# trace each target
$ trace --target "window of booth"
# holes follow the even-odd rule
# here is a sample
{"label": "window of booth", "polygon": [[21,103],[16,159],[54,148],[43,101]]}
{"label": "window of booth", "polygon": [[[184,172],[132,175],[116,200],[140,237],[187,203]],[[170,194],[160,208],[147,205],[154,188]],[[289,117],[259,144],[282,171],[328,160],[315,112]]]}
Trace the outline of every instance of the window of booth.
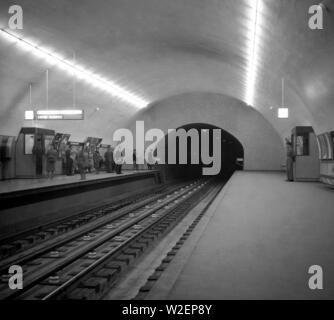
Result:
{"label": "window of booth", "polygon": [[27,155],[31,155],[33,150],[35,138],[35,135],[33,134],[25,134],[24,137],[24,154]]}
{"label": "window of booth", "polygon": [[320,159],[323,160],[329,160],[333,159],[334,155],[333,156],[334,150],[333,151],[334,146],[333,143],[333,138],[330,133],[323,133],[325,134],[320,134],[318,137],[318,141],[320,148]]}
{"label": "window of booth", "polygon": [[296,138],[296,151],[295,151],[297,156],[305,156],[309,155],[309,134],[307,133],[303,133],[305,134],[299,134]]}
{"label": "window of booth", "polygon": [[326,144],[327,150],[327,158],[328,160],[333,159],[333,153],[331,137],[329,133],[325,133],[324,136]]}

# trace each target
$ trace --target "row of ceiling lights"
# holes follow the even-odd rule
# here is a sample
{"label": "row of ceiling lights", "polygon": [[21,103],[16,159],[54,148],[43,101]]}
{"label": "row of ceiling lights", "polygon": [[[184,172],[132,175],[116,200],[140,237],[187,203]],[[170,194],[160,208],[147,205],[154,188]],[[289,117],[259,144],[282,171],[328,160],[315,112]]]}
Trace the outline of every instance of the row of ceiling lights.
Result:
{"label": "row of ceiling lights", "polygon": [[18,36],[11,33],[4,29],[0,29],[0,33],[1,37],[14,44],[20,49],[30,53],[32,55],[45,61],[49,64],[69,73],[77,78],[77,79],[85,81],[93,86],[98,88],[138,108],[143,108],[148,105],[148,101],[138,96],[118,85],[110,79],[105,78],[93,73],[82,66],[66,59],[57,54],[56,52],[50,51],[37,45],[30,41],[23,39]]}
{"label": "row of ceiling lights", "polygon": [[[101,89],[117,97],[138,108],[143,108],[147,106],[149,102],[118,85],[111,80],[102,77],[93,73],[81,66],[63,58],[56,53],[50,51],[11,33],[4,29],[0,29],[0,35],[10,42],[15,44],[21,49],[29,52],[33,55],[44,60],[50,64],[55,65],[61,69],[73,75],[80,80],[84,80],[92,85]],[[254,106],[254,99],[257,80],[257,76],[260,57],[260,42],[262,37],[263,9],[263,5],[262,0],[249,0],[247,34],[247,58],[246,81],[246,87],[244,100],[249,106]]]}
{"label": "row of ceiling lights", "polygon": [[[247,57],[246,80],[246,87],[244,101],[250,106],[254,107],[255,94],[256,90],[258,73],[259,73],[259,63],[261,59],[261,42],[263,38],[263,25],[264,7],[263,0],[248,0],[249,7],[247,8],[248,12],[247,37]],[[277,109],[278,110],[277,117],[283,119],[289,117],[289,109],[284,106],[284,86],[282,86],[282,107]],[[272,111],[273,107],[270,108]]]}
{"label": "row of ceiling lights", "polygon": [[262,21],[263,17],[262,13],[263,9],[263,4],[261,0],[248,0],[249,7],[247,9],[248,22],[247,29],[247,58],[246,81],[246,87],[244,100],[249,106],[254,106],[254,99],[256,84],[258,68],[260,57],[260,44],[262,28]]}

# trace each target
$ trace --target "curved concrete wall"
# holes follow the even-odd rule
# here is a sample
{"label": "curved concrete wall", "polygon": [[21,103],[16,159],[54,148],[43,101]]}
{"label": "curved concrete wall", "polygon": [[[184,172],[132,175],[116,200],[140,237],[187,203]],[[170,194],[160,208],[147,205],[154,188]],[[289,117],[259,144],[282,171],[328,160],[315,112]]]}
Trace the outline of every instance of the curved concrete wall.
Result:
{"label": "curved concrete wall", "polygon": [[281,166],[284,160],[284,147],[283,142],[278,134],[271,125],[260,113],[249,107],[239,100],[221,94],[205,93],[186,93],[163,100],[152,105],[132,118],[128,125],[135,133],[135,120],[143,120],[145,123],[145,131],[154,128],[158,128],[162,130],[166,133],[168,129],[177,128],[190,123],[207,123],[221,128],[227,131],[237,138],[243,145],[245,153],[245,170],[281,170]]}

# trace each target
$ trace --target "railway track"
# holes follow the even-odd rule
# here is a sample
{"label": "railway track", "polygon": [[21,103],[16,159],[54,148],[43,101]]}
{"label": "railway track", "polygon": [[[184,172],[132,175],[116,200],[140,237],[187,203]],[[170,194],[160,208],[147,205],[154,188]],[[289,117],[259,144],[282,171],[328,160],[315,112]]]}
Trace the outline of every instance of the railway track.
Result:
{"label": "railway track", "polygon": [[[0,287],[0,299],[64,299],[99,298],[116,281],[119,276],[149,245],[175,225],[193,206],[209,192],[210,188],[208,181],[198,180],[198,181],[177,187],[177,190],[170,188],[164,193],[125,207],[118,210],[112,217],[98,219],[84,226],[53,239],[49,240],[47,244],[40,244],[29,250],[15,257],[15,264],[19,264],[23,268],[24,276],[24,288],[20,290],[10,290],[6,281],[6,268],[2,268],[3,276],[3,281]],[[6,259],[7,266],[12,260]]]}
{"label": "railway track", "polygon": [[17,234],[9,238],[2,239],[0,242],[0,271],[19,259],[21,259],[21,251],[25,256],[32,247],[35,250],[40,243],[43,247],[48,240],[52,244],[52,240],[56,243],[60,236],[102,218],[108,217],[123,208],[140,204],[144,201],[148,202],[160,196],[164,193],[174,189],[178,187],[178,185],[171,185],[157,188],[153,191],[146,191],[138,194],[132,197],[116,201],[113,201],[102,206],[98,206],[82,212],[70,217]]}
{"label": "railway track", "polygon": [[151,275],[147,277],[145,284],[140,287],[137,293],[134,297],[131,297],[131,300],[145,300],[147,296],[151,291],[157,282],[173,260],[177,256],[179,251],[186,242],[212,203],[223,187],[224,187],[225,183],[216,182],[218,183],[213,184],[206,196],[201,200],[200,207],[197,208],[196,213],[186,226],[183,233],[177,238],[175,238],[173,247],[167,252],[163,256],[160,263],[154,270]]}

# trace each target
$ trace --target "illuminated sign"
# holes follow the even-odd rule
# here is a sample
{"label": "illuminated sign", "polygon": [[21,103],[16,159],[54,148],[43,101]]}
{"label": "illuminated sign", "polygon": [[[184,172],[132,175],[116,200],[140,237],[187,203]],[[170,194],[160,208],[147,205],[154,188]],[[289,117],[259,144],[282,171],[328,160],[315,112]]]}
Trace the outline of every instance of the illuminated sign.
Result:
{"label": "illuminated sign", "polygon": [[66,109],[62,110],[36,110],[38,111],[30,110],[25,110],[24,117],[25,120],[83,120],[84,118],[84,112],[83,110],[75,109],[72,110]]}
{"label": "illuminated sign", "polygon": [[39,120],[83,120],[84,118],[84,114],[83,110],[73,109],[75,110],[37,110],[36,113],[36,119]]}

